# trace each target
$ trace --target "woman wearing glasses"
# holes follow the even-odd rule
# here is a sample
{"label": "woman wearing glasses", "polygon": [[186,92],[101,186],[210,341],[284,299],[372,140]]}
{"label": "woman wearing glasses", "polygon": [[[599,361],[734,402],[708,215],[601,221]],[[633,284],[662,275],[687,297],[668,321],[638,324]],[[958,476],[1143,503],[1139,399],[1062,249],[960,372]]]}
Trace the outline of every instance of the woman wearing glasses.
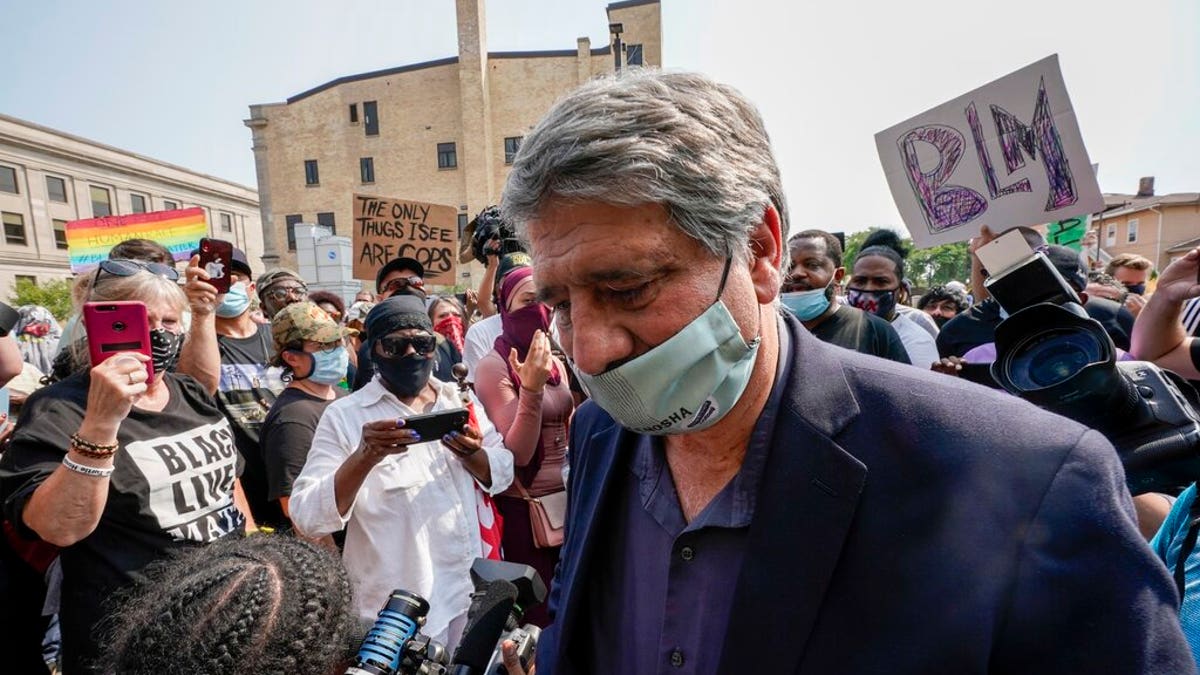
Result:
{"label": "woman wearing glasses", "polygon": [[367,316],[368,350],[378,375],[361,389],[328,405],[319,422],[309,455],[292,491],[288,509],[298,531],[315,538],[346,528],[343,559],[354,587],[355,610],[363,620],[373,619],[394,587],[420,594],[432,604],[423,632],[453,649],[463,630],[473,588],[469,572],[473,560],[484,554],[482,528],[491,528],[490,510],[480,510],[481,493],[496,494],[508,487],[512,478],[512,457],[486,418],[441,438],[423,438],[403,425],[407,417],[463,407],[457,386],[432,378],[436,339],[422,298],[398,294],[376,305]]}
{"label": "woman wearing glasses", "polygon": [[199,545],[244,532],[245,519],[236,503],[238,460],[229,424],[217,408],[209,389],[190,377],[170,372],[182,344],[181,316],[190,299],[195,322],[211,314],[217,295],[193,260],[186,293],[178,286],[176,270],[159,264],[125,260],[105,260],[94,274],[80,275],[72,294],[77,311],[88,301],[138,301],[146,305],[153,357],[122,351],[92,368],[84,340],[71,346],[75,373],[29,396],[10,448],[0,461],[0,484],[6,516],[23,535],[42,539],[61,548],[63,578],[60,610],[65,673],[94,673],[91,664],[100,645],[95,635],[105,600],[136,577],[143,567],[177,549]]}

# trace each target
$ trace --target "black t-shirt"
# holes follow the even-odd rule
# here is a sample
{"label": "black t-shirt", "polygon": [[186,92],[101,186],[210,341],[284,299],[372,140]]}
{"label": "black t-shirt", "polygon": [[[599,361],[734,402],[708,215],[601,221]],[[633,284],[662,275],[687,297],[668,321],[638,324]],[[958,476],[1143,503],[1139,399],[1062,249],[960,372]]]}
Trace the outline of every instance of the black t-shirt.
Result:
{"label": "black t-shirt", "polygon": [[216,401],[232,425],[238,450],[245,462],[242,484],[249,505],[256,522],[278,520],[283,516],[277,504],[267,499],[266,472],[260,442],[261,426],[277,396],[283,389],[282,368],[267,366],[273,350],[269,325],[260,325],[255,335],[245,338],[217,336],[221,367]]}
{"label": "black t-shirt", "polygon": [[907,364],[911,363],[907,351],[895,329],[884,319],[847,305],[839,305],[833,314],[827,317],[810,331],[822,341],[859,352]]}
{"label": "black t-shirt", "polygon": [[[331,401],[317,398],[296,387],[289,387],[279,395],[262,425],[261,440],[264,455],[267,481],[267,498],[274,502],[291,494],[293,482],[302,470],[310,450],[315,430],[322,414]],[[279,529],[287,529],[289,525],[284,517],[278,522],[265,523]],[[345,395],[344,390],[334,387],[335,395],[339,398]]]}
{"label": "black t-shirt", "polygon": [[[99,641],[90,636],[114,590],[130,583],[147,564],[165,557],[170,550],[206,543],[244,530],[244,519],[233,503],[234,483],[240,466],[230,425],[205,389],[190,377],[167,372],[164,381],[170,392],[169,404],[159,413],[134,408],[118,429],[118,448],[104,511],[94,532],[61,552],[63,583],[60,609],[65,657],[69,673],[90,672],[80,663],[92,660]],[[37,536],[23,524],[22,512],[29,497],[60,465],[69,444],[69,435],[79,429],[86,407],[90,375],[86,371],[33,393],[25,404],[10,447],[0,460],[0,485],[6,517],[27,537]]]}

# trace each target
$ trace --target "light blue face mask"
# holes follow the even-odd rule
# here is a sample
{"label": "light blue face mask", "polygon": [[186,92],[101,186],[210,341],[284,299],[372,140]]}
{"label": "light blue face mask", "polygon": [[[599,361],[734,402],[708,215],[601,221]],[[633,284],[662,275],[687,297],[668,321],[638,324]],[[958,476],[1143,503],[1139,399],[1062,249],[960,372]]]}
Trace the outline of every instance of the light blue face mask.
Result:
{"label": "light blue face mask", "polygon": [[310,374],[305,378],[317,384],[333,386],[338,384],[347,375],[348,361],[348,352],[344,347],[340,346],[332,350],[309,353],[311,358],[312,366]]}
{"label": "light blue face mask", "polygon": [[822,315],[830,305],[830,299],[827,293],[829,286],[803,291],[781,293],[781,303],[790,310],[802,321],[809,321]]}
{"label": "light blue face mask", "polygon": [[624,427],[638,433],[653,435],[665,435],[690,433],[711,427],[725,416],[740,398],[748,383],[761,340],[758,336],[748,345],[742,336],[739,327],[720,298],[732,259],[727,259],[716,301],[704,312],[669,339],[634,359],[616,368],[597,375],[584,374],[571,362],[572,368],[590,397]]}
{"label": "light blue face mask", "polygon": [[248,308],[250,303],[245,282],[238,282],[231,285],[229,291],[225,294],[222,302],[215,310],[216,316],[223,318],[232,318],[242,315]]}

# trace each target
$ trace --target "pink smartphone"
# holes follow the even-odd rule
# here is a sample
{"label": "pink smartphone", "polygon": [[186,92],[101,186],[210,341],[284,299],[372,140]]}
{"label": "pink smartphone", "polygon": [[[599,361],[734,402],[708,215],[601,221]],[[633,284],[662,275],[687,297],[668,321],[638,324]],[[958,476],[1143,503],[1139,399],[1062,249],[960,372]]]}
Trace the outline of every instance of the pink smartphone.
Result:
{"label": "pink smartphone", "polygon": [[[146,308],[143,303],[132,301],[86,302],[83,309],[83,320],[88,339],[91,362],[94,367],[119,352],[138,352],[150,357],[152,353]],[[153,379],[154,373],[152,363],[148,360],[145,364],[149,379]]]}

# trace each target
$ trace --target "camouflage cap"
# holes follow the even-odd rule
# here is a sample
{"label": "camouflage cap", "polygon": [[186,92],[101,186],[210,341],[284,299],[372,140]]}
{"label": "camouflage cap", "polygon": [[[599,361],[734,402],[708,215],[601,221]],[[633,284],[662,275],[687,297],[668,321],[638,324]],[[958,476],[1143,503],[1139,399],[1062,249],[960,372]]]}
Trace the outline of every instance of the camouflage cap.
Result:
{"label": "camouflage cap", "polygon": [[308,340],[324,343],[337,341],[349,334],[349,330],[340,325],[315,303],[307,302],[298,302],[287,306],[278,311],[271,320],[271,328],[275,354],[272,360],[275,365],[279,365],[279,354],[290,346]]}

